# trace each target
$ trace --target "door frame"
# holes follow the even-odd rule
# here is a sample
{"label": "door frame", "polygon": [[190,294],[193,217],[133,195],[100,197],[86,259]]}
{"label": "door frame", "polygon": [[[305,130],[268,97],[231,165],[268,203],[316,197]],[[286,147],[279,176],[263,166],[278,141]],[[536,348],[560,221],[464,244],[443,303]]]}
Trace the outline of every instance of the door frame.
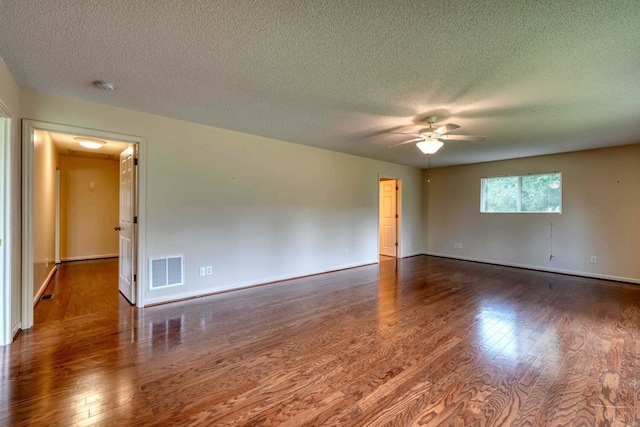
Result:
{"label": "door frame", "polygon": [[34,134],[35,130],[85,136],[94,138],[114,140],[138,145],[138,164],[136,202],[138,218],[136,240],[137,254],[136,271],[137,277],[135,293],[138,308],[144,306],[144,289],[147,283],[146,270],[142,264],[145,259],[145,211],[146,169],[145,165],[146,153],[146,138],[112,132],[32,120],[23,119],[22,124],[22,255],[22,329],[27,329],[33,326],[34,303],[33,270],[34,253],[33,240],[34,148]]}
{"label": "door frame", "polygon": [[0,201],[3,207],[0,211],[0,310],[0,345],[9,344],[13,339],[12,310],[12,292],[14,284],[12,280],[14,260],[12,256],[14,245],[12,212],[14,207],[12,194],[13,180],[13,164],[12,159],[14,155],[14,116],[4,102],[0,99]]}
{"label": "door frame", "polygon": [[61,171],[58,167],[56,170],[55,203],[55,226],[54,233],[55,249],[54,260],[55,264],[60,264],[61,262],[60,248],[61,244],[61,192]]}
{"label": "door frame", "polygon": [[402,258],[402,181],[402,177],[394,175],[384,174],[378,174],[377,185],[377,201],[378,199],[377,208],[378,212],[377,213],[378,218],[377,227],[377,232],[378,236],[377,241],[377,246],[376,250],[379,258],[381,236],[380,233],[380,225],[381,221],[380,212],[380,206],[381,202],[380,195],[380,183],[382,179],[396,180],[398,190],[396,194],[396,213],[398,217],[396,223],[396,238],[397,242],[396,257],[397,259]]}

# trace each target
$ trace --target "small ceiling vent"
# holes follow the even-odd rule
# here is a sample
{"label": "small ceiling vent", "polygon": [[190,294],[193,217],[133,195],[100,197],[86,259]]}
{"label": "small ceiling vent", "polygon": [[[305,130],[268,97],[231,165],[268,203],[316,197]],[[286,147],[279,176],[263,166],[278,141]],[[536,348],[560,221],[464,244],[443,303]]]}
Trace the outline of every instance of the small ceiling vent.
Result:
{"label": "small ceiling vent", "polygon": [[184,284],[184,255],[178,255],[174,256],[171,256],[159,258],[149,258],[150,277],[151,289],[182,285]]}
{"label": "small ceiling vent", "polygon": [[102,80],[97,80],[93,82],[93,85],[103,90],[110,91],[114,90],[115,89],[115,85],[113,83]]}

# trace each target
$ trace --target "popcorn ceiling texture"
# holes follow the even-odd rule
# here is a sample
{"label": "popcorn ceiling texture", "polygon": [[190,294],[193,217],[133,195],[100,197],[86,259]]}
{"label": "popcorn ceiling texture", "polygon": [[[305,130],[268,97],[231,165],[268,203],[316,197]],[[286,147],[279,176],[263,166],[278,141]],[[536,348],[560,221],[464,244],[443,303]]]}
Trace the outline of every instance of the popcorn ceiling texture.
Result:
{"label": "popcorn ceiling texture", "polygon": [[[391,150],[386,146],[411,138],[385,133],[390,130],[413,131],[425,126],[416,125],[428,115],[437,114],[439,123],[456,123],[463,127],[454,133],[488,136],[488,141],[480,143],[450,141],[432,160],[432,166],[469,163],[640,142],[640,2],[636,0],[599,1],[409,1],[304,1],[184,0],[34,1],[0,0],[0,54],[20,85],[57,94],[413,166],[426,167],[427,160],[412,143]],[[96,89],[90,83],[97,78],[114,82],[118,88],[112,93]]]}

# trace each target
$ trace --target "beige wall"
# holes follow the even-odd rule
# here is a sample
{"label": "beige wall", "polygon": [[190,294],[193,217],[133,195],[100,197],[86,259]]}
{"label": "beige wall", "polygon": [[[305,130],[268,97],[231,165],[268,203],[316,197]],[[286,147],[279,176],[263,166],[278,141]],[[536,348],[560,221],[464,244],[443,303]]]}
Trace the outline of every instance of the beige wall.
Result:
{"label": "beige wall", "polygon": [[119,161],[62,155],[60,159],[61,183],[61,238],[60,256],[63,261],[68,260],[88,259],[114,256],[118,256],[118,234],[114,229],[118,224],[119,184]]}
{"label": "beige wall", "polygon": [[0,99],[11,111],[14,115],[18,115],[19,106],[20,90],[6,66],[2,58],[0,58]]}
{"label": "beige wall", "polygon": [[[640,173],[640,145],[627,146],[436,169],[431,170],[431,182],[425,186],[426,246],[428,253],[503,264],[621,279],[640,282]],[[480,213],[480,177],[550,172],[562,171],[563,187],[563,214],[498,214]],[[590,256],[598,256],[598,264],[590,264]],[[553,247],[554,260],[549,260],[551,243]],[[462,249],[454,249],[454,243],[462,243]],[[549,236],[553,221],[553,237]]]}
{"label": "beige wall", "polygon": [[34,191],[33,220],[34,254],[33,276],[34,280],[34,297],[46,284],[47,277],[55,268],[55,215],[56,171],[59,160],[58,152],[48,132],[36,131],[34,139]]}
{"label": "beige wall", "polygon": [[[147,209],[145,242],[148,257],[185,253],[186,286],[156,291],[144,290],[148,303],[376,261],[377,255],[377,201],[378,173],[403,179],[403,201],[402,254],[407,255],[424,252],[499,263],[638,280],[640,274],[635,263],[639,253],[638,244],[638,146],[633,146],[432,170],[432,182],[422,192],[426,176],[417,169],[225,130],[33,91],[20,89],[20,117],[146,137],[147,196],[142,202]],[[480,176],[543,172],[562,170],[564,182],[564,210],[561,215],[513,214],[479,214]],[[549,223],[553,219],[555,260],[549,261]],[[214,265],[214,276],[198,277],[199,266]],[[590,255],[598,255],[600,264],[588,264]],[[0,81],[0,99],[6,96],[5,83]],[[453,242],[463,243],[463,249],[453,250]]]}
{"label": "beige wall", "polygon": [[[186,285],[158,290],[145,290],[146,302],[156,302],[378,261],[378,173],[403,179],[402,255],[422,253],[422,172],[418,169],[295,144],[38,92],[22,88],[21,109],[24,118],[140,136],[147,138],[146,174],[147,192],[144,202],[146,209],[146,257],[185,254]],[[213,276],[199,277],[199,267],[213,265]]]}
{"label": "beige wall", "polygon": [[[11,139],[0,148],[0,162],[4,179],[0,185],[0,198],[5,207],[6,211],[0,214],[3,244],[0,251],[0,260],[2,273],[0,278],[4,286],[0,291],[5,293],[0,297],[3,314],[9,306],[11,313],[10,324],[7,329],[0,319],[0,327],[5,327],[0,334],[0,345],[9,341],[14,332],[18,330],[20,319],[21,287],[20,276],[20,182],[19,175],[20,171],[19,114],[19,106],[20,90],[1,57],[0,59],[0,103],[12,119],[10,120],[11,134]],[[4,300],[5,295],[9,301]]]}

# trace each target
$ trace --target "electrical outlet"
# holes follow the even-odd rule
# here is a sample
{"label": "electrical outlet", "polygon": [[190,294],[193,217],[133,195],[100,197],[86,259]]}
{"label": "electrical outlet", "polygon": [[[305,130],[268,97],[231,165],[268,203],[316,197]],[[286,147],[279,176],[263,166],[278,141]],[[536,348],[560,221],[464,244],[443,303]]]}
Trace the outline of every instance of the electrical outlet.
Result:
{"label": "electrical outlet", "polygon": [[347,249],[344,250],[344,255],[347,256],[349,255],[349,250]]}
{"label": "electrical outlet", "polygon": [[596,256],[591,256],[590,259],[590,263],[593,264],[597,264],[598,262],[598,257]]}
{"label": "electrical outlet", "polygon": [[201,277],[205,276],[206,274],[206,272],[205,267],[201,267],[199,270],[199,273]]}
{"label": "electrical outlet", "polygon": [[206,269],[206,275],[212,275],[213,273],[212,266],[207,266]]}
{"label": "electrical outlet", "polygon": [[454,248],[457,249],[462,249],[462,243],[454,243]]}

